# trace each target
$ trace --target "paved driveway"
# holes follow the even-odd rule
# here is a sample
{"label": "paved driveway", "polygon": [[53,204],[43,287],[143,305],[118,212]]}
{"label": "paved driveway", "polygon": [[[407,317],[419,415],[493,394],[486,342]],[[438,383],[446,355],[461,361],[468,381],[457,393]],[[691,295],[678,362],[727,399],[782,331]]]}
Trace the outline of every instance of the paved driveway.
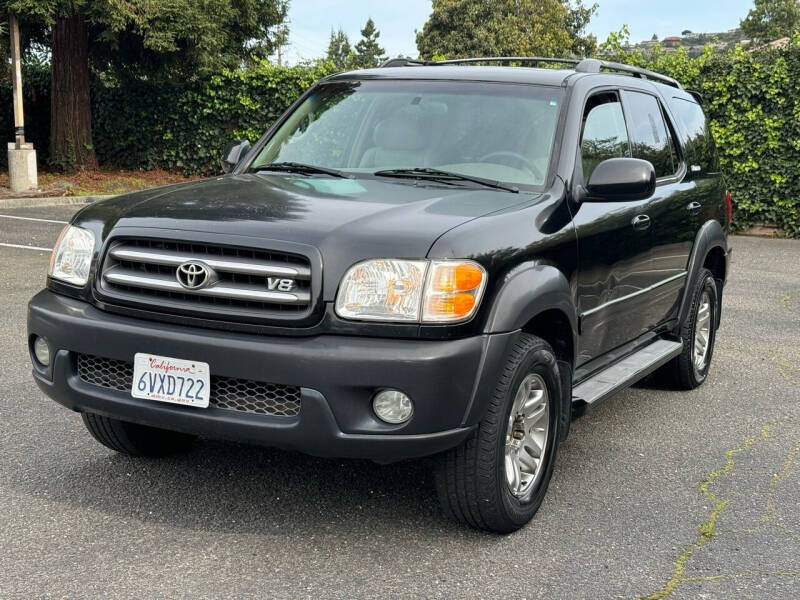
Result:
{"label": "paved driveway", "polygon": [[800,242],[735,237],[734,263],[711,377],[701,389],[686,394],[642,386],[623,392],[574,423],[570,439],[562,446],[550,492],[535,520],[521,532],[505,537],[480,534],[442,520],[424,461],[382,467],[366,462],[320,460],[274,450],[204,441],[187,454],[163,460],[135,460],[113,454],[91,440],[76,416],[43,397],[31,380],[25,341],[25,302],[43,286],[48,253],[16,246],[51,247],[61,224],[6,218],[13,215],[57,221],[67,219],[76,207],[0,211],[0,309],[0,347],[4,351],[0,389],[0,598],[205,598],[277,597],[608,598],[660,597],[683,598],[800,598]]}

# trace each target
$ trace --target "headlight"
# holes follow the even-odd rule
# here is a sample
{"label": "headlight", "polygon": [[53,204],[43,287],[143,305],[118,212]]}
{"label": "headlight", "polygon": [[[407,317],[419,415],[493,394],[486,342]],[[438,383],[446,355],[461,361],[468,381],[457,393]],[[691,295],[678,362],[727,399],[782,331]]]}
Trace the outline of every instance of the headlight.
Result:
{"label": "headlight", "polygon": [[336,301],[336,313],[343,318],[357,320],[436,323],[448,323],[464,321],[472,317],[478,308],[486,282],[486,271],[479,265],[471,261],[453,260],[431,261],[419,260],[377,259],[359,263],[350,268],[343,278]]}
{"label": "headlight", "polygon": [[85,229],[68,225],[64,228],[56,242],[51,258],[48,274],[51,278],[75,285],[83,286],[88,282],[91,263],[94,251],[95,239],[93,233]]}

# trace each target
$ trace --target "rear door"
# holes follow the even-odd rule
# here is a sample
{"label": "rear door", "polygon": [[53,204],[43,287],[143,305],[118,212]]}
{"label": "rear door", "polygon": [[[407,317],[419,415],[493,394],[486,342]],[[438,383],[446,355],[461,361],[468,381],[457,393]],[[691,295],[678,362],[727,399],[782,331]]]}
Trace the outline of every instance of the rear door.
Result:
{"label": "rear door", "polygon": [[632,157],[652,162],[656,172],[657,184],[655,193],[646,206],[646,212],[650,218],[651,254],[651,268],[646,272],[647,302],[642,308],[644,321],[651,329],[676,316],[682,289],[685,285],[687,263],[697,228],[695,224],[702,206],[702,200],[695,186],[686,176],[687,169],[676,142],[675,130],[661,101],[656,94],[643,91],[624,90],[622,94],[631,142]]}
{"label": "rear door", "polygon": [[[651,236],[646,219],[649,200],[623,202],[582,202],[573,216],[578,238],[579,260],[577,298],[580,317],[579,366],[645,333],[651,324],[646,309],[645,291],[651,281]],[[630,157],[631,150],[625,116],[619,92],[615,90],[604,90],[589,97],[584,110],[579,159],[575,180],[577,184],[585,184],[598,164],[609,158]]]}
{"label": "rear door", "polygon": [[695,233],[706,220],[720,219],[719,211],[721,200],[725,194],[725,185],[720,169],[715,145],[703,109],[689,94],[675,91],[673,96],[668,99],[668,107],[679,138],[687,170],[685,180],[692,193],[692,200],[698,203],[702,206],[692,223]]}

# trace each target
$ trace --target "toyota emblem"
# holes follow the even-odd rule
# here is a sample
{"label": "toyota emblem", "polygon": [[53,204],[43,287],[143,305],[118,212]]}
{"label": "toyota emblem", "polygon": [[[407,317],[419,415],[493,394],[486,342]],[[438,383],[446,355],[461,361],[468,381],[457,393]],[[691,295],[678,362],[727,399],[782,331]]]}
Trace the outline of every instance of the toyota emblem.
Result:
{"label": "toyota emblem", "polygon": [[210,267],[203,263],[198,261],[190,261],[182,264],[177,268],[176,276],[179,283],[185,288],[189,290],[200,290],[210,285],[214,280],[214,274]]}

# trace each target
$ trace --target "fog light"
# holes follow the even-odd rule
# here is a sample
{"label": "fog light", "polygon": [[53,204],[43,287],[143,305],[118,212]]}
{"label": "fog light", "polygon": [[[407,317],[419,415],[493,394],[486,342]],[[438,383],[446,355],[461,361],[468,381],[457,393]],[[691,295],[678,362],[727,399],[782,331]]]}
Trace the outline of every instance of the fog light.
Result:
{"label": "fog light", "polygon": [[403,423],[409,420],[413,413],[413,405],[411,399],[405,394],[396,390],[382,390],[376,394],[373,400],[373,410],[378,417],[385,422],[392,424],[398,424]]}
{"label": "fog light", "polygon": [[35,359],[43,366],[49,366],[50,362],[50,350],[46,339],[38,336],[34,339],[33,347]]}

